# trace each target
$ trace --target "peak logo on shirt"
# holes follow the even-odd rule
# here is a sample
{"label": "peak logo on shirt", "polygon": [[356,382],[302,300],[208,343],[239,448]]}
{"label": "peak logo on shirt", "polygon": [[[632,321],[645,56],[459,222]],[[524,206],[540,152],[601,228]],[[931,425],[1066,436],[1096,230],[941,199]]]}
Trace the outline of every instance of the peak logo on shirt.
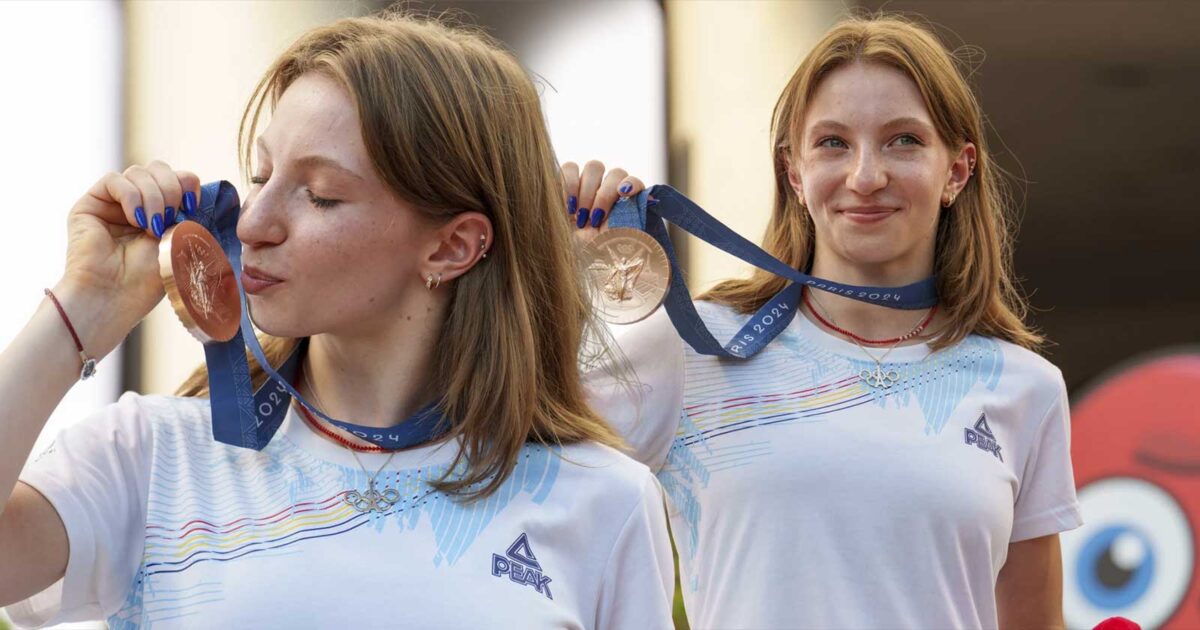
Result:
{"label": "peak logo on shirt", "polygon": [[964,440],[967,445],[973,445],[982,450],[991,453],[1002,462],[1001,448],[987,422],[986,415],[981,413],[973,428],[964,428],[965,435]]}
{"label": "peak logo on shirt", "polygon": [[526,533],[522,533],[508,548],[504,556],[497,554],[492,554],[492,575],[497,578],[507,574],[511,581],[520,584],[526,585],[545,595],[549,599],[553,599],[548,584],[553,580],[542,573],[542,567],[531,549]]}

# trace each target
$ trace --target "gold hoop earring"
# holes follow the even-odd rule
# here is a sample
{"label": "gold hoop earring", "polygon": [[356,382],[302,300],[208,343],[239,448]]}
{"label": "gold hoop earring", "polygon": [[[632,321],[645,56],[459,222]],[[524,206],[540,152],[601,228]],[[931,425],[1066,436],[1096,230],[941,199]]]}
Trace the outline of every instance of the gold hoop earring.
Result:
{"label": "gold hoop earring", "polygon": [[434,274],[431,273],[426,275],[426,289],[431,290],[438,288],[440,284],[442,277],[442,273],[437,273],[435,278]]}

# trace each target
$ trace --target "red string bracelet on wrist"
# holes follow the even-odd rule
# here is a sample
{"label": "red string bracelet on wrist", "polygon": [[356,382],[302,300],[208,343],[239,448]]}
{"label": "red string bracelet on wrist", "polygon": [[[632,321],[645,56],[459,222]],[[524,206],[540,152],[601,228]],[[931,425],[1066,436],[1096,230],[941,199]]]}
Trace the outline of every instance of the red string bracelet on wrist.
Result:
{"label": "red string bracelet on wrist", "polygon": [[81,380],[85,380],[94,376],[96,369],[96,360],[88,356],[85,352],[81,342],[69,318],[60,303],[48,287],[44,292],[51,300],[61,317],[71,335],[83,365],[80,375]]}

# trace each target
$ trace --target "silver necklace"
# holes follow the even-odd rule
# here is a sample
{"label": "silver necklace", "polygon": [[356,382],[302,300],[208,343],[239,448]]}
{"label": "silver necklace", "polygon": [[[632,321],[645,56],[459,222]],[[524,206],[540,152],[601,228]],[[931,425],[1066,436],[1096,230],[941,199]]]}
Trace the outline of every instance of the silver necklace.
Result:
{"label": "silver necklace", "polygon": [[[360,513],[376,512],[384,513],[400,501],[400,493],[395,488],[386,488],[381,492],[376,489],[376,480],[378,476],[391,462],[397,451],[392,451],[382,466],[372,475],[359,459],[355,450],[343,444],[346,449],[350,451],[356,462],[368,478],[368,489],[364,492],[353,489],[344,492],[343,501]],[[323,408],[325,407],[314,388],[308,380],[306,371],[302,370],[301,377],[306,387],[317,404]]]}
{"label": "silver necklace", "polygon": [[[871,353],[854,337],[848,337],[856,346],[874,362],[875,366],[874,370],[864,369],[859,372],[860,379],[875,389],[889,389],[900,383],[901,379],[900,373],[895,369],[884,369],[883,362],[887,356],[902,342],[913,337],[924,321],[924,316],[921,321],[908,333],[902,336],[885,351],[878,359]],[[836,326],[839,326],[830,313],[817,299],[815,294],[810,292],[809,296],[815,305],[822,310],[826,318]]]}

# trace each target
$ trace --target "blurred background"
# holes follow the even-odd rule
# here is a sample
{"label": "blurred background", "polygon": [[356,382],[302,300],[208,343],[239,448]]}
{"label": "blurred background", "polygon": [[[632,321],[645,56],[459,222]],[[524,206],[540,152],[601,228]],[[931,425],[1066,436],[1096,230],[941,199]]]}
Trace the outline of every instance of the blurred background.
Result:
{"label": "blurred background", "polygon": [[[497,0],[466,2],[409,2],[413,10],[456,10],[509,45],[540,83],[551,134],[560,159],[622,166],[648,183],[671,183],[743,235],[758,240],[766,224],[771,201],[770,118],[775,99],[803,56],[826,29],[850,10],[885,10],[923,15],[975,68],[972,79],[990,122],[990,145],[1014,180],[1021,216],[1015,268],[1036,309],[1031,318],[1053,342],[1046,354],[1062,369],[1072,393],[1074,458],[1087,526],[1064,537],[1065,606],[1070,627],[1089,628],[1102,618],[1122,614],[1150,627],[1200,627],[1195,538],[1200,519],[1200,229],[1194,196],[1200,176],[1199,2],[1134,0],[1080,2],[805,0],[785,1]],[[127,2],[0,2],[0,165],[9,229],[0,232],[0,346],[14,337],[63,270],[66,211],[105,172],[156,159],[197,172],[203,181],[227,179],[245,191],[236,163],[236,124],[253,86],[274,56],[303,31],[336,18],[373,12],[389,3],[309,0]],[[186,334],[164,301],[100,367],[99,377],[77,385],[56,412],[33,453],[40,452],[58,430],[128,390],[169,394],[203,359],[202,347]],[[747,273],[743,264],[680,236],[682,260],[694,293],[722,277]]]}

